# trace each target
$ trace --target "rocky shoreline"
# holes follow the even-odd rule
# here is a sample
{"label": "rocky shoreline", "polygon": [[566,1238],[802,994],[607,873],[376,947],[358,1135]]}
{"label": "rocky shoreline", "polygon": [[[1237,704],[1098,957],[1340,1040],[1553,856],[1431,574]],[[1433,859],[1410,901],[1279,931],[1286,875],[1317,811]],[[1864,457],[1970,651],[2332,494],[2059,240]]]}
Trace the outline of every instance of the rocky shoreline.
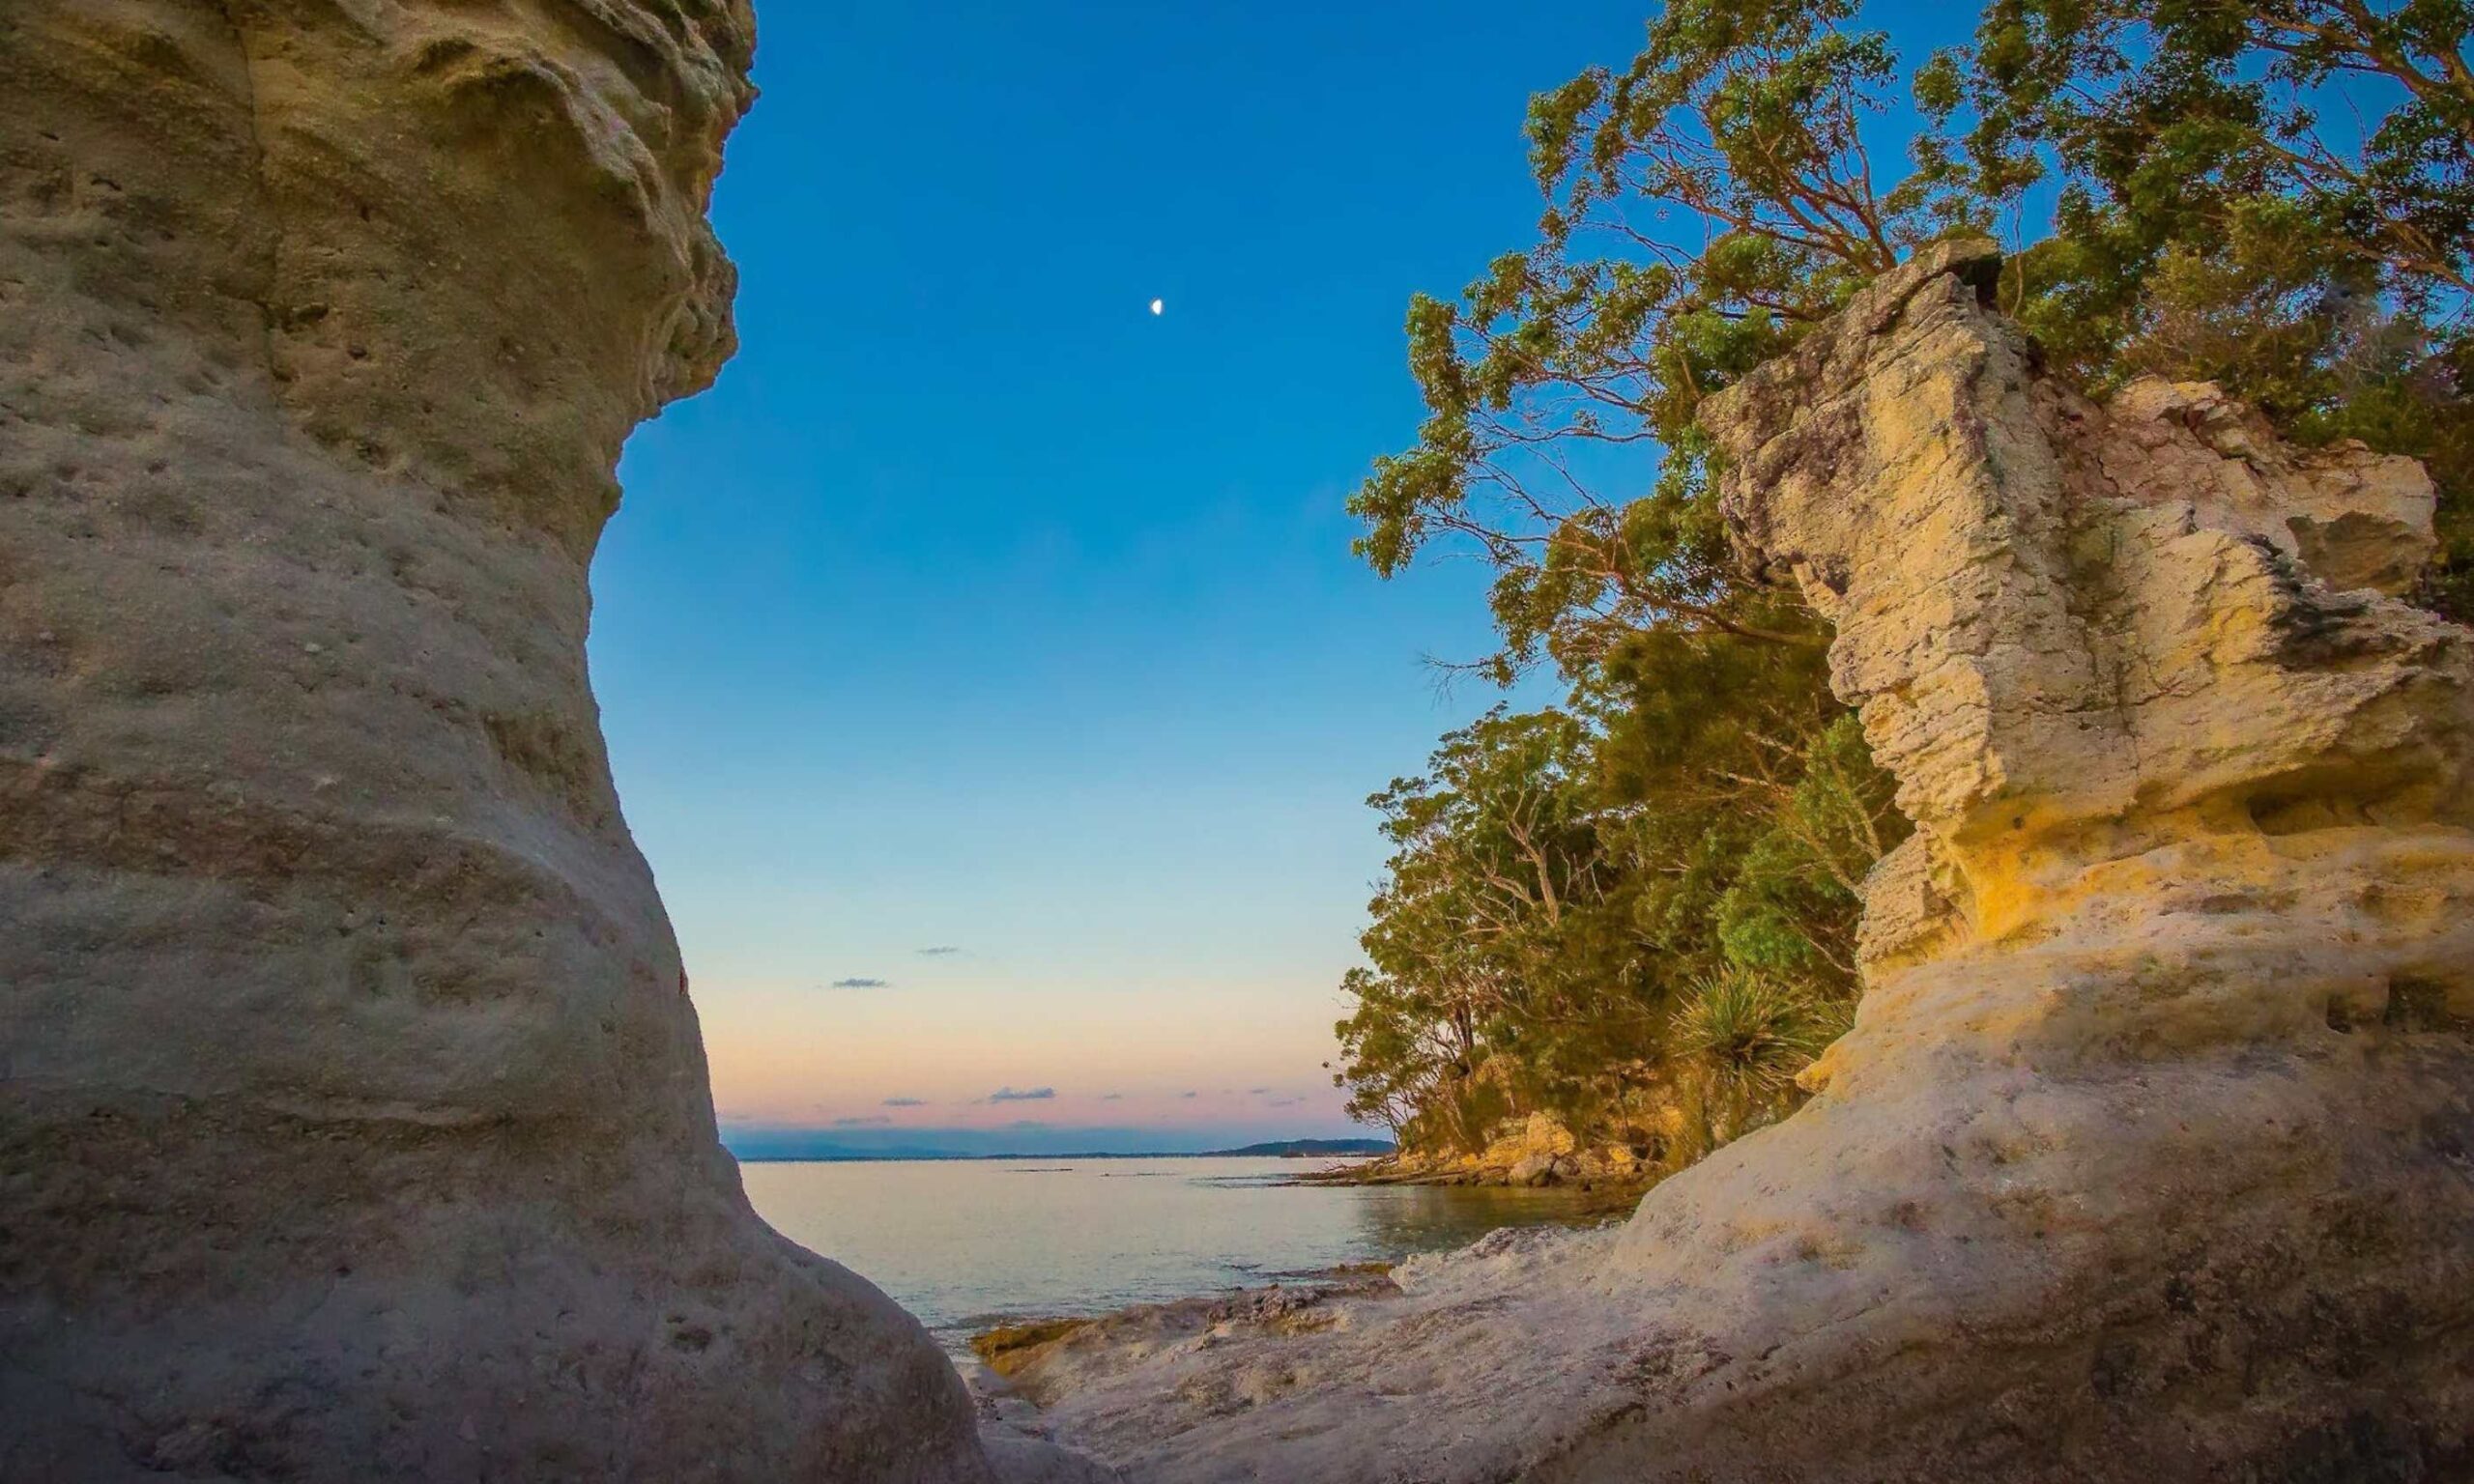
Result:
{"label": "rocky shoreline", "polygon": [[[2026,338],[1985,301],[1999,258],[1989,243],[1941,243],[1857,296],[1839,320],[1704,410],[1733,460],[1721,497],[1746,563],[1795,583],[1834,624],[1833,683],[1856,706],[1918,832],[1865,883],[1864,998],[1855,1026],[1804,1075],[1805,1106],[1655,1185],[1629,1221],[1596,1232],[1510,1232],[1392,1272],[1393,1292],[1166,1307],[1037,1337],[1008,1378],[1049,1435],[1151,1484],[1697,1480],[1865,1481],[2457,1477],[2474,1452],[2474,1384],[2456,1357],[2474,1283],[2463,1164],[2474,1104],[2474,648],[2360,574],[2416,570],[2431,550],[2430,483],[2409,460],[2282,445],[2257,417],[2203,386],[2143,384],[2099,406],[2042,377]],[[1547,1173],[1579,1151],[1534,1147],[1515,1159],[1350,1172],[1369,1182]]]}
{"label": "rocky shoreline", "polygon": [[1204,1344],[1242,1331],[1294,1336],[1315,1332],[1339,1321],[1342,1300],[1379,1300],[1398,1297],[1401,1291],[1393,1274],[1403,1265],[1377,1261],[1293,1274],[1269,1284],[1155,1303],[1131,1305],[1096,1316],[1032,1319],[1004,1324],[972,1335],[969,1343],[986,1375],[975,1380],[984,1396],[1020,1398],[1039,1407],[1063,1392],[1075,1378],[1084,1378],[1182,1345]]}
{"label": "rocky shoreline", "polygon": [[1609,1210],[1627,1208],[1664,1173],[1641,1151],[1622,1143],[1590,1145],[1553,1118],[1539,1112],[1509,1126],[1482,1150],[1475,1153],[1404,1150],[1351,1165],[1330,1168],[1298,1178],[1299,1184],[1567,1188],[1603,1194]]}
{"label": "rocky shoreline", "polygon": [[1386,1157],[1356,1165],[1304,1173],[1284,1183],[1300,1185],[1400,1186],[1539,1191],[1572,1199],[1579,1213],[1617,1215],[1627,1213],[1655,1183],[1655,1176],[1645,1173],[1609,1174],[1603,1166],[1573,1160],[1521,1177],[1503,1167],[1489,1167],[1462,1161]]}
{"label": "rocky shoreline", "polygon": [[1045,1411],[1050,1403],[1102,1377],[1113,1377],[1166,1353],[1203,1351],[1236,1336],[1252,1334],[1306,1335],[1343,1323],[1348,1304],[1395,1299],[1402,1293],[1393,1275],[1398,1265],[1385,1262],[1348,1265],[1292,1274],[1273,1283],[1151,1304],[1135,1304],[1095,1316],[1034,1318],[1007,1322],[969,1336],[973,1359],[958,1363],[977,1414],[982,1441],[992,1457],[1024,1460],[1006,1474],[1008,1484],[1079,1484],[1088,1479],[1125,1475],[1059,1444],[1057,1419]]}

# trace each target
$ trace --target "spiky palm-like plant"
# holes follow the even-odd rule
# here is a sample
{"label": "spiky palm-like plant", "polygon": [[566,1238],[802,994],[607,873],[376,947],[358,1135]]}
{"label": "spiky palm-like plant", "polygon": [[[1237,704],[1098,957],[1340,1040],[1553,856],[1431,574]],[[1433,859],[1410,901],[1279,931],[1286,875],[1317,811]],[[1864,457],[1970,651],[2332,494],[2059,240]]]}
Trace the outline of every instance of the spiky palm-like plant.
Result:
{"label": "spiky palm-like plant", "polygon": [[1794,1078],[1845,1028],[1848,1008],[1776,978],[1734,969],[1704,981],[1673,1016],[1670,1047],[1695,1092],[1698,1156],[1791,1110],[1798,1099]]}

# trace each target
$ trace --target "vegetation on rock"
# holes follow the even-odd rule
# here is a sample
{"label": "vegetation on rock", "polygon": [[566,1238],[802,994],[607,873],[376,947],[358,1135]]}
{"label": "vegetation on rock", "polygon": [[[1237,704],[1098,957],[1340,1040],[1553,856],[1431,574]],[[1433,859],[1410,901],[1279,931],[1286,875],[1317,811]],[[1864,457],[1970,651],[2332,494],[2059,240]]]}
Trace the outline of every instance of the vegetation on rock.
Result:
{"label": "vegetation on rock", "polygon": [[[1855,944],[1860,881],[1909,832],[1855,719],[1828,692],[1825,623],[1737,563],[1717,511],[1703,401],[1794,346],[1877,275],[1936,238],[2008,231],[2016,246],[1993,290],[2065,380],[2101,395],[2140,376],[2214,381],[2305,445],[2349,440],[2425,459],[2439,486],[2441,548],[2419,599],[2460,620],[2474,614],[2474,77],[2465,0],[2126,3],[2122,0],[1989,0],[1969,43],[1910,63],[1852,0],[1676,0],[1627,69],[1595,69],[1534,100],[1527,128],[1545,210],[1536,244],[1499,258],[1453,302],[1418,295],[1408,312],[1409,363],[1429,412],[1413,448],[1381,460],[1352,499],[1364,559],[1390,578],[1431,554],[1476,555],[1489,566],[1499,647],[1467,668],[1502,685],[1545,666],[1569,687],[1564,706],[1486,715],[1371,800],[1395,852],[1372,906],[1335,1071],[1356,1117],[1393,1128],[1408,1152],[1478,1152],[1508,1121],[1539,1113],[1671,1170],[1794,1107],[1797,1072],[1846,1024],[1858,989]],[[1911,169],[1890,179],[1884,141],[1903,143]]]}

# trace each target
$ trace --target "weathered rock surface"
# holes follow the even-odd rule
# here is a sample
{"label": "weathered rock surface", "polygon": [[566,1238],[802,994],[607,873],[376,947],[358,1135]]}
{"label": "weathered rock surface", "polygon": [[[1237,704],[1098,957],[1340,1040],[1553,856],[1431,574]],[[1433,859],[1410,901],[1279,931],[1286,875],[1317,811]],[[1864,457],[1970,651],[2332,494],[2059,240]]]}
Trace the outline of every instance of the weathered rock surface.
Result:
{"label": "weathered rock surface", "polygon": [[0,1479],[977,1480],[986,1470],[958,1377],[914,1322],[867,1285],[763,1228],[717,1142],[695,1015],[653,884],[618,813],[585,673],[586,561],[616,501],[615,458],[634,423],[709,381],[731,347],[731,271],[702,219],[724,135],[749,102],[745,0],[14,0],[0,11]]}
{"label": "weathered rock surface", "polygon": [[1865,996],[1854,1029],[1813,1069],[1807,1107],[1655,1188],[1623,1229],[1402,1269],[1403,1298],[1338,1304],[1321,1334],[1223,1333],[1091,1375],[1051,1409],[1060,1430],[1155,1480],[2431,1480],[2474,1476],[2474,637],[2394,599],[2429,550],[2430,484],[2412,464],[2353,449],[2295,450],[2208,387],[2143,385],[2099,408],[2038,376],[2031,347],[1977,296],[1996,264],[1990,244],[1946,243],[1881,281],[1829,327],[1706,411],[1732,461],[1722,497],[1747,557],[1800,586],[1837,625],[1831,667],[1919,830],[1868,885]]}

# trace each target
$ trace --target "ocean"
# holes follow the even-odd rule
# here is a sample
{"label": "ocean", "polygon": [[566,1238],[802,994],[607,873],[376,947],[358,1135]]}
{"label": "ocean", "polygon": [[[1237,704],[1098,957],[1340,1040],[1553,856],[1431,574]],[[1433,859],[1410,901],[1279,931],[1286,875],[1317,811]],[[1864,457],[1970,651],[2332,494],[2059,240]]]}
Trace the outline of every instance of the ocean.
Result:
{"label": "ocean", "polygon": [[748,1162],[741,1168],[757,1211],[791,1240],[855,1270],[921,1319],[948,1349],[960,1352],[969,1333],[1008,1318],[1093,1315],[1125,1306],[1267,1283],[1330,1268],[1460,1246],[1501,1226],[1594,1219],[1577,1191],[1288,1184],[1298,1174],[1330,1166],[1324,1159],[1179,1157],[1136,1158],[795,1162]]}

